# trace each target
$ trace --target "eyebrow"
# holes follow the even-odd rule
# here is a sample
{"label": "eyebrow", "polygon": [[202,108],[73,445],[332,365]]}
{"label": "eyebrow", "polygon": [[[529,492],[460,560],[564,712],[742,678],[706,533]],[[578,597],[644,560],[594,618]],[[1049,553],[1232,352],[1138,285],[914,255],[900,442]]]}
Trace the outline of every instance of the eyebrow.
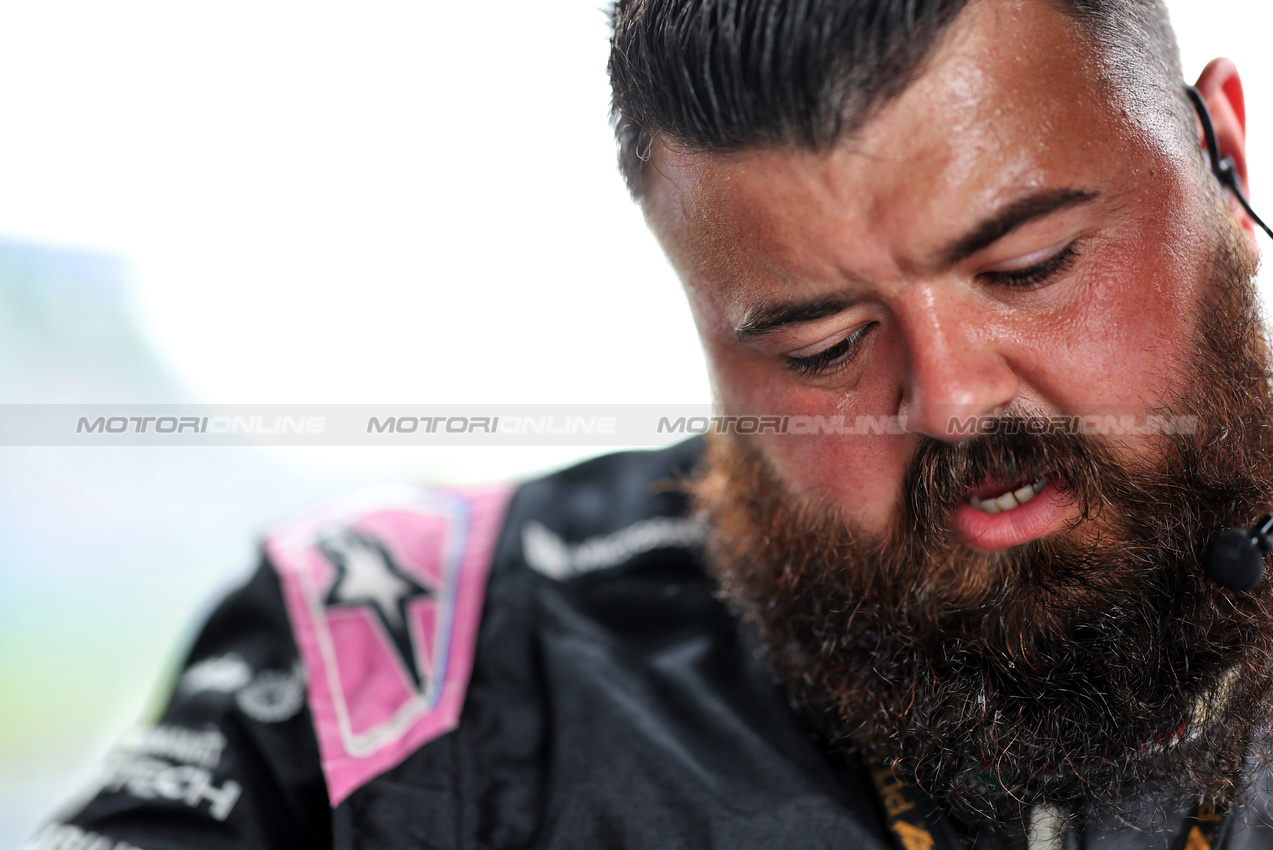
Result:
{"label": "eyebrow", "polygon": [[810,301],[800,302],[788,302],[764,305],[750,310],[744,321],[735,328],[734,335],[738,341],[746,341],[773,332],[786,325],[813,321],[834,315],[846,309],[858,299],[841,296],[829,296]]}
{"label": "eyebrow", "polygon": [[[1065,209],[1091,202],[1099,197],[1099,193],[1076,189],[1061,189],[1040,192],[1015,201],[975,227],[967,234],[955,240],[939,253],[943,265],[955,264],[990,246],[1013,231],[1034,220]],[[749,311],[743,321],[734,330],[735,339],[743,342],[774,332],[787,325],[813,321],[833,315],[846,309],[860,299],[841,295],[833,295],[802,302],[786,302],[761,305]]]}
{"label": "eyebrow", "polygon": [[1091,202],[1099,197],[1099,193],[1076,189],[1061,189],[1040,192],[1015,201],[975,227],[967,234],[955,240],[940,255],[943,265],[953,265],[988,247],[1018,228],[1034,220],[1065,209]]}

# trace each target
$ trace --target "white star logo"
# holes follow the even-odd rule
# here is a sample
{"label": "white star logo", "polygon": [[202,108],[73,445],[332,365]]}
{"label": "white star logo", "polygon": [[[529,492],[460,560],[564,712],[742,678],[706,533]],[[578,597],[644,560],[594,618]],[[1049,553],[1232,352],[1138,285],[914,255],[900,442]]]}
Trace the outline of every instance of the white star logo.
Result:
{"label": "white star logo", "polygon": [[324,601],[327,606],[350,606],[365,605],[372,609],[384,627],[407,671],[418,687],[422,687],[415,656],[415,647],[405,621],[406,604],[412,599],[433,597],[433,592],[402,571],[382,544],[373,538],[346,530],[325,538],[318,543],[319,548],[337,570],[337,576]]}

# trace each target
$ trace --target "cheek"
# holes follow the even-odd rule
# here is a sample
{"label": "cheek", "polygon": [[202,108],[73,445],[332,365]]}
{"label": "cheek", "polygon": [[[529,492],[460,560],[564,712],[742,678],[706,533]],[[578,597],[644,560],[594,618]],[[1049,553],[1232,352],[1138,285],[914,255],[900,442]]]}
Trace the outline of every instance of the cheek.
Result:
{"label": "cheek", "polygon": [[766,435],[758,439],[762,449],[792,488],[798,492],[823,499],[835,505],[856,525],[866,532],[877,535],[883,534],[895,516],[902,496],[902,480],[912,452],[911,441],[903,436],[872,434],[838,435],[819,434],[778,436]]}
{"label": "cheek", "polygon": [[1151,258],[1141,255],[1117,257],[1092,269],[1080,295],[1062,317],[1032,341],[1036,352],[1031,384],[1050,406],[1067,414],[1138,413],[1171,397],[1173,388],[1181,385],[1189,368],[1198,298],[1199,270],[1189,267],[1179,258],[1166,255]]}
{"label": "cheek", "polygon": [[[914,438],[896,432],[896,401],[881,382],[868,382],[879,387],[879,398],[869,391],[846,394],[802,385],[774,364],[740,351],[729,341],[709,342],[706,348],[723,414],[800,417],[805,433],[764,433],[746,437],[763,452],[783,479],[794,491],[834,503],[844,514],[869,533],[882,535],[897,512],[906,469],[914,450]],[[869,433],[842,433],[847,428]]]}

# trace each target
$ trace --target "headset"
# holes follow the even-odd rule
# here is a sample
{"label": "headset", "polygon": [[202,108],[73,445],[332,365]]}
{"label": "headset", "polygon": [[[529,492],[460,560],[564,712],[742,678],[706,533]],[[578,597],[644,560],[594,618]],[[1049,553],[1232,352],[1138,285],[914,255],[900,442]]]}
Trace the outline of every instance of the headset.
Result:
{"label": "headset", "polygon": [[[1242,591],[1251,590],[1260,583],[1264,572],[1264,554],[1273,552],[1273,514],[1264,514],[1251,529],[1231,528],[1219,534],[1210,544],[1204,557],[1205,568],[1210,578],[1222,587]],[[1213,174],[1221,186],[1231,191],[1247,214],[1273,239],[1273,230],[1254,212],[1247,199],[1233,158],[1220,156],[1218,142],[1209,111],[1201,94],[1194,86],[1187,86],[1187,92],[1202,124],[1205,145]]]}
{"label": "headset", "polygon": [[1217,138],[1208,108],[1203,97],[1196,87],[1188,86],[1186,90],[1202,124],[1205,144],[1213,174],[1221,185],[1231,191],[1247,214],[1273,239],[1273,231],[1254,211],[1248,201],[1234,161],[1231,157],[1220,157]]}

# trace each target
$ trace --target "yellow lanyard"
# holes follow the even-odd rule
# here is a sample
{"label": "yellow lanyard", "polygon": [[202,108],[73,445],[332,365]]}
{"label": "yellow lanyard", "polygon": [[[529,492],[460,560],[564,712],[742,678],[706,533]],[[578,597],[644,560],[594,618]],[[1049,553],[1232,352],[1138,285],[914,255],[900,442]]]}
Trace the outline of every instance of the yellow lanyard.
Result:
{"label": "yellow lanyard", "polygon": [[[871,763],[868,768],[882,806],[889,829],[899,850],[964,850],[966,843],[957,833],[948,819],[941,816],[933,800],[915,788],[901,781],[890,766]],[[1209,799],[1202,802],[1191,815],[1179,850],[1210,850],[1219,846],[1225,811]]]}

